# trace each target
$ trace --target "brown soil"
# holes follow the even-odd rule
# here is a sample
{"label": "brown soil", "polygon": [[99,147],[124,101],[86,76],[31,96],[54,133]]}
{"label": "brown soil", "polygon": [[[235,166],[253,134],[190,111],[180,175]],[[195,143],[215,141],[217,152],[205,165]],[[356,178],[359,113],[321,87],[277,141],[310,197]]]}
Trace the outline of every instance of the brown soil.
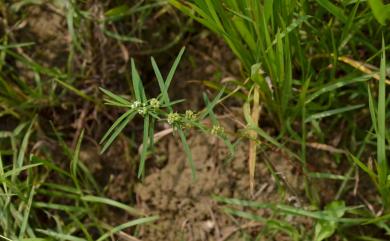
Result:
{"label": "brown soil", "polygon": [[[224,213],[220,205],[213,200],[213,195],[264,202],[279,202],[281,198],[276,182],[271,176],[264,162],[259,160],[256,169],[256,193],[254,197],[249,196],[249,177],[247,169],[247,143],[238,144],[234,159],[226,163],[228,151],[222,142],[216,138],[195,133],[189,140],[196,168],[197,180],[192,180],[191,171],[187,163],[185,154],[175,138],[170,137],[160,143],[159,148],[164,149],[167,156],[165,166],[152,170],[143,183],[139,183],[135,189],[138,207],[147,213],[160,215],[160,219],[153,225],[143,227],[141,233],[141,239],[146,241],[159,240],[170,240],[174,241],[185,240],[201,241],[206,240],[242,240],[242,231],[238,227],[246,227],[249,233],[261,230],[261,226],[255,226],[246,220],[241,220]],[[289,185],[294,190],[300,190],[298,176],[294,174],[289,162],[276,153],[269,152],[263,154],[274,163],[276,171]],[[284,200],[289,200],[296,205],[300,205],[297,197],[287,193]],[[267,216],[267,210],[255,210],[257,214]]]}

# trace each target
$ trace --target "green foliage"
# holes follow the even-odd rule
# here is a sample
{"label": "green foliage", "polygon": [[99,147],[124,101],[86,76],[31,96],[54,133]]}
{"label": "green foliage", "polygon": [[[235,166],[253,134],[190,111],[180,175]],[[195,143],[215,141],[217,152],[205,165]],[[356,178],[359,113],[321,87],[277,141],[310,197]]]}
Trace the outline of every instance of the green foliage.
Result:
{"label": "green foliage", "polygon": [[280,126],[285,127],[285,120],[288,115],[288,104],[294,98],[292,88],[293,83],[292,68],[292,55],[295,50],[291,46],[298,46],[298,39],[297,30],[301,24],[309,18],[308,15],[295,15],[297,1],[265,1],[265,3],[256,0],[244,1],[239,0],[219,1],[187,1],[183,2],[175,0],[171,0],[170,3],[189,16],[203,24],[222,37],[240,60],[245,70],[245,75],[250,77],[253,83],[260,86],[262,100],[267,108]]}
{"label": "green foliage", "polygon": [[344,12],[344,10],[331,2],[332,1],[326,0],[317,0],[317,3],[327,10],[327,11],[331,13],[339,20],[343,22],[347,22],[347,17]]}
{"label": "green foliage", "polygon": [[[388,84],[384,51],[390,48],[379,40],[389,40],[389,33],[377,21],[384,25],[389,15],[389,6],[380,1],[330,1],[326,0],[306,1],[248,1],[234,0],[212,1],[184,0],[169,0],[171,4],[221,37],[240,61],[243,67],[242,79],[249,80],[237,85],[246,95],[237,98],[243,102],[242,107],[247,126],[246,130],[255,131],[260,139],[278,148],[300,163],[305,180],[306,195],[312,205],[319,209],[321,190],[311,185],[313,178],[330,179],[342,181],[337,196],[338,200],[352,183],[355,166],[351,167],[345,175],[309,171],[308,163],[317,168],[318,162],[307,153],[308,139],[321,143],[332,142],[331,136],[338,132],[342,136],[341,149],[326,148],[331,152],[337,166],[341,160],[350,159],[345,153],[357,153],[351,158],[353,162],[370,176],[382,197],[382,205],[388,207],[389,189],[388,166],[386,157],[389,135],[385,127],[389,117],[386,111],[389,100],[386,96],[385,85]],[[326,239],[339,231],[339,222],[344,214],[345,202],[334,201],[320,213],[334,218],[317,222],[317,233],[312,235],[319,240]],[[252,94],[255,87],[259,87],[261,94],[261,103],[265,108],[265,119],[272,118],[273,122],[278,128],[278,136],[271,136],[253,121],[251,105],[254,97]],[[353,213],[358,214],[352,219],[344,219],[346,225],[359,225],[365,220],[370,220],[383,230],[388,230],[384,220],[389,220],[385,214],[380,221],[364,211]],[[377,160],[372,168],[359,159],[363,153],[369,154],[372,146],[376,148]],[[287,147],[289,142],[283,137],[291,137],[302,146],[299,155]],[[377,91],[366,93],[365,84],[375,86],[379,83],[377,108],[373,98]],[[264,221],[261,217],[235,210],[240,217],[249,217],[253,220]],[[381,68],[375,68],[377,55],[382,55]],[[300,213],[294,210],[294,215],[313,217],[313,213]],[[367,127],[368,113],[372,116],[372,124]],[[349,123],[342,128],[340,123]],[[256,143],[265,144],[256,138]],[[332,212],[340,207],[341,212]],[[213,84],[213,88],[218,88],[218,84]],[[374,129],[375,135],[371,133]]]}
{"label": "green foliage", "polygon": [[382,46],[382,51],[380,69],[380,77],[378,91],[378,95],[377,106],[375,106],[375,100],[373,99],[372,92],[368,85],[369,108],[371,116],[373,128],[375,132],[376,143],[377,151],[377,157],[376,161],[375,169],[366,165],[357,158],[352,155],[352,160],[364,171],[369,175],[377,188],[382,197],[382,202],[387,210],[390,208],[390,174],[387,161],[386,135],[387,137],[386,128],[386,85],[385,81],[386,77],[386,72],[385,43],[383,42]]}
{"label": "green foliage", "polygon": [[372,10],[374,16],[380,24],[385,25],[387,19],[390,18],[390,4],[385,4],[384,5],[383,0],[368,0],[368,2]]}
{"label": "green foliage", "polygon": [[[326,239],[332,236],[336,230],[337,228],[337,221],[318,220],[317,225],[316,223],[315,229],[314,240],[317,241],[321,241]],[[342,201],[333,201],[326,206],[324,212],[327,215],[335,218],[335,220],[342,218],[344,215],[346,210],[345,207],[345,203]]]}
{"label": "green foliage", "polygon": [[[363,207],[346,207],[344,201],[333,201],[326,206],[324,210],[311,210],[301,207],[299,208],[292,206],[279,203],[266,203],[215,196],[214,199],[219,202],[227,206],[222,209],[226,212],[232,215],[259,222],[264,223],[266,230],[272,231],[272,230],[277,232],[271,232],[273,236],[281,232],[289,235],[292,240],[305,240],[311,236],[313,240],[320,241],[330,237],[334,234],[339,226],[346,225],[360,225],[369,220],[364,218],[342,218],[347,213],[353,214],[357,209],[361,209]],[[309,218],[316,221],[315,229],[311,230],[307,229],[302,232],[296,226],[288,224],[285,220],[290,216],[297,216]],[[244,208],[267,209],[273,212],[272,218],[264,217],[253,213],[249,211],[240,211]],[[274,223],[280,223],[276,227]],[[270,238],[270,234],[266,236]],[[260,234],[265,236],[265,233]]]}
{"label": "green foliage", "polygon": [[[33,127],[37,124],[36,117],[29,123],[20,124],[13,132],[0,131],[0,140],[2,144],[11,143],[11,150],[1,149],[0,162],[0,204],[1,208],[0,217],[0,225],[1,237],[6,240],[56,240],[61,239],[82,241],[103,240],[123,229],[132,226],[154,221],[158,217],[143,217],[143,213],[129,206],[114,200],[101,196],[100,190],[96,189],[96,184],[90,172],[79,159],[80,146],[83,140],[83,133],[82,131],[74,151],[69,150],[71,159],[69,170],[61,168],[55,161],[31,154],[28,148],[28,143],[32,141]],[[137,218],[129,222],[116,227],[112,227],[99,219],[97,214],[109,206],[122,210]],[[43,224],[40,219],[44,216],[52,225]],[[99,230],[97,234],[92,234],[93,229]],[[50,178],[56,174],[56,179]],[[65,215],[68,219],[62,219]]]}
{"label": "green foliage", "polygon": [[[93,175],[79,156],[83,149],[90,133],[81,128],[75,136],[73,149],[69,147],[69,139],[73,134],[73,128],[59,131],[54,129],[62,124],[58,123],[72,119],[72,110],[79,108],[80,104],[101,106],[100,101],[97,97],[97,89],[93,85],[88,91],[84,87],[91,65],[77,64],[86,60],[92,48],[91,42],[97,40],[89,35],[94,35],[93,26],[105,33],[104,40],[116,39],[116,43],[126,42],[139,43],[138,32],[142,25],[142,21],[132,27],[132,32],[123,37],[122,31],[112,30],[113,21],[106,21],[99,25],[99,19],[91,13],[93,9],[87,9],[88,1],[60,1],[24,0],[20,1],[0,1],[0,14],[2,20],[0,24],[0,180],[0,240],[82,240],[86,241],[115,239],[117,233],[125,229],[132,232],[140,225],[156,221],[157,216],[146,217],[144,213],[128,205],[106,197]],[[38,18],[45,19],[49,23],[37,23],[39,29],[45,33],[48,25],[50,31],[52,13],[61,19],[61,25],[55,27],[59,38],[66,38],[66,47],[56,42],[54,47],[46,42],[52,42],[53,36],[48,40],[31,30],[31,26],[35,24],[34,10],[39,11]],[[123,224],[113,227],[104,217],[108,213],[112,213],[113,209],[120,209],[130,218]],[[129,15],[136,16],[144,14],[144,18],[150,15],[151,10],[166,4],[162,3],[145,5],[136,4]],[[46,51],[57,58],[46,62]],[[49,113],[59,114],[59,120]],[[57,50],[62,51],[57,57]],[[47,127],[52,125],[53,129]]]}

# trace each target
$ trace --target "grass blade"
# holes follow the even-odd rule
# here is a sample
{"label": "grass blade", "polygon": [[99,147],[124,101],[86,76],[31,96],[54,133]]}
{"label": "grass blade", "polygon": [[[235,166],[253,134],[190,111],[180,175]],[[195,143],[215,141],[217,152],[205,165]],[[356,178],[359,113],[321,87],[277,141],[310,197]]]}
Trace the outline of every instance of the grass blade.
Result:
{"label": "grass blade", "polygon": [[203,119],[209,115],[212,111],[216,105],[217,105],[223,94],[225,90],[225,88],[222,88],[215,98],[210,102],[209,103],[207,97],[204,93],[204,99],[207,105],[205,110],[201,113],[199,118],[202,119]]}
{"label": "grass blade", "polygon": [[172,112],[172,107],[170,106],[170,102],[168,93],[168,89],[165,83],[161,73],[154,58],[152,56],[151,60],[152,66],[159,84],[161,94],[165,104],[170,112]]}
{"label": "grass blade", "polygon": [[120,225],[115,227],[97,239],[96,241],[102,241],[106,239],[110,236],[122,230],[130,227],[147,223],[155,221],[160,217],[157,216],[151,216],[153,217],[149,217],[137,219]]}
{"label": "grass blade", "polygon": [[79,90],[73,86],[61,80],[55,78],[54,80],[66,89],[67,89],[72,92],[86,100],[91,102],[95,103],[95,100],[91,97],[84,93],[83,91]]}
{"label": "grass blade", "polygon": [[147,152],[149,145],[149,136],[148,138],[149,132],[150,116],[148,115],[147,114],[144,118],[143,138],[143,140],[140,162],[138,173],[138,177],[139,179],[142,175],[144,171],[145,164]]}
{"label": "grass blade", "polygon": [[166,91],[168,90],[171,82],[176,71],[178,65],[181,59],[183,54],[184,54],[185,48],[184,46],[180,51],[173,64],[170,70],[166,79],[165,84]]}
{"label": "grass blade", "polygon": [[347,17],[342,9],[331,2],[327,0],[316,0],[318,4],[319,4],[323,7],[329,12],[332,14],[342,22],[344,23],[347,22]]}
{"label": "grass blade", "polygon": [[140,211],[139,211],[136,209],[117,201],[103,197],[95,196],[91,195],[88,195],[81,197],[81,200],[88,202],[96,203],[100,203],[115,207],[126,211],[127,212],[132,215],[138,216],[142,216],[144,214]]}
{"label": "grass blade", "polygon": [[132,78],[133,88],[136,99],[138,101],[142,103],[146,100],[145,95],[143,88],[142,81],[136,68],[135,64],[134,59],[131,59]]}
{"label": "grass blade", "polygon": [[71,168],[70,169],[72,174],[75,179],[77,175],[77,169],[79,160],[79,156],[81,145],[83,138],[84,134],[84,130],[83,128],[77,141],[77,142],[73,157],[70,164]]}
{"label": "grass blade", "polygon": [[107,139],[107,138],[111,133],[124,119],[132,114],[135,115],[134,111],[132,110],[128,110],[128,111],[121,115],[113,124],[105,134],[102,138],[100,142],[98,143],[101,144]]}
{"label": "grass blade", "polygon": [[335,109],[322,112],[311,115],[305,120],[305,122],[309,122],[315,120],[320,119],[334,115],[340,114],[345,112],[355,110],[361,108],[365,106],[364,104],[360,104],[358,105],[348,106]]}
{"label": "grass blade", "polygon": [[122,97],[113,93],[112,92],[100,87],[99,88],[104,94],[108,96],[112,99],[123,105],[128,106],[132,105],[131,104],[129,101]]}
{"label": "grass blade", "polygon": [[388,167],[386,155],[386,85],[385,81],[386,77],[386,65],[385,44],[382,38],[382,54],[380,66],[380,73],[378,101],[378,122],[377,127],[378,127],[376,135],[377,135],[377,151],[378,171],[379,185],[382,190],[382,194],[384,199],[385,204],[389,209],[390,201],[390,192],[389,188],[387,184],[389,180],[388,173]]}
{"label": "grass blade", "polygon": [[365,172],[368,174],[376,186],[378,187],[378,178],[376,174],[366,165],[362,162],[356,157],[354,155],[350,155],[350,156],[355,163]]}
{"label": "grass blade", "polygon": [[20,148],[19,151],[17,160],[16,165],[15,167],[18,168],[22,167],[24,161],[26,150],[27,152],[27,147],[31,133],[32,133],[32,128],[35,123],[36,118],[35,116],[33,120],[32,120],[30,125],[24,137]]}
{"label": "grass blade", "polygon": [[54,231],[49,230],[37,229],[36,231],[46,235],[50,237],[55,238],[57,240],[77,241],[86,241],[86,239],[81,238],[68,234],[59,233]]}
{"label": "grass blade", "polygon": [[111,136],[108,139],[104,145],[100,153],[104,153],[107,149],[121,132],[135,115],[136,113],[133,111],[131,110],[125,113],[129,113],[120,121],[118,121],[119,119],[113,124],[113,126],[112,130],[116,129],[115,130]]}
{"label": "grass blade", "polygon": [[357,77],[353,76],[349,76],[341,78],[337,80],[336,81],[323,86],[312,94],[306,99],[305,104],[308,104],[321,95],[325,93],[333,91],[348,85],[355,84],[353,83],[365,82],[372,78],[368,75],[362,75],[364,76],[359,76]]}
{"label": "grass blade", "polygon": [[192,179],[195,180],[196,180],[196,172],[195,165],[193,160],[191,151],[188,144],[186,140],[185,134],[184,134],[183,130],[179,129],[178,128],[178,133],[180,137],[181,141],[183,145],[184,150],[187,157],[188,162],[191,169]]}
{"label": "grass blade", "polygon": [[22,239],[24,236],[26,231],[27,225],[28,227],[28,222],[30,214],[31,207],[33,199],[35,193],[34,186],[33,186],[30,191],[28,200],[26,205],[25,210],[23,217],[22,226],[21,224],[19,235],[19,239]]}

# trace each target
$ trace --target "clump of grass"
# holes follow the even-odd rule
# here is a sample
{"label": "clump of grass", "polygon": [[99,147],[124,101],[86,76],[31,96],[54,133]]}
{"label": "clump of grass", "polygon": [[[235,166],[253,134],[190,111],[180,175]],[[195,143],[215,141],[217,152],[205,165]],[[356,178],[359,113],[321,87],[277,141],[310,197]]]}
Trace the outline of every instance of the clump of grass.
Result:
{"label": "clump of grass", "polygon": [[299,49],[297,34],[294,30],[302,24],[308,17],[304,15],[300,16],[293,16],[297,5],[296,1],[281,1],[277,3],[273,1],[267,1],[264,3],[255,0],[245,1],[238,0],[232,1],[179,1],[173,0],[169,2],[189,16],[203,24],[223,38],[235,54],[240,59],[247,77],[251,77],[252,85],[258,85],[260,88],[261,99],[267,109],[279,126],[285,126],[285,122],[288,110],[287,105],[293,97],[292,86],[293,81],[291,56],[293,51],[291,46],[296,45]]}
{"label": "clump of grass", "polygon": [[[382,198],[382,205],[388,207],[388,166],[386,158],[386,138],[388,134],[385,128],[387,117],[385,111],[387,102],[385,88],[387,82],[384,49],[388,48],[383,43],[381,51],[379,45],[380,35],[384,34],[386,41],[389,36],[379,23],[384,24],[389,15],[387,6],[381,1],[356,2],[342,1],[336,3],[326,0],[319,0],[311,2],[287,1],[254,1],[226,0],[222,1],[170,0],[171,4],[187,15],[199,22],[224,39],[227,44],[241,62],[243,69],[243,79],[249,79],[249,83],[239,87],[247,96],[243,105],[243,110],[249,133],[250,145],[249,171],[253,183],[254,169],[257,152],[256,146],[264,140],[278,147],[302,164],[306,195],[315,208],[321,209],[320,191],[312,183],[314,178],[342,180],[336,199],[340,199],[348,183],[352,180],[351,175],[355,169],[351,167],[345,176],[328,173],[315,173],[310,171],[308,163],[318,166],[308,155],[309,137],[321,143],[319,149],[328,150],[337,162],[349,159],[348,151],[356,151],[360,157],[368,142],[377,147],[377,162],[374,169],[369,167],[356,158],[352,159],[371,176]],[[357,113],[363,113],[367,106],[367,95],[364,86],[371,79],[375,79],[380,84],[377,109],[369,91],[369,105],[373,126],[368,128],[375,131],[377,142],[367,141],[373,137],[357,126],[367,123],[369,116],[363,115],[365,122],[356,123],[353,117]],[[315,240],[322,240],[332,235],[339,228],[337,223],[321,223],[317,221]],[[360,225],[363,221],[356,221],[362,216],[384,230],[389,230],[383,221],[389,219],[385,214],[380,222],[365,210],[359,213],[348,225]],[[259,127],[261,113],[267,114],[265,118],[273,120],[278,130],[278,137],[271,136]],[[342,150],[323,144],[335,133],[340,133],[343,138]],[[288,149],[285,137],[291,137],[302,146],[298,156]],[[366,64],[382,53],[380,74],[375,66]],[[327,205],[331,209],[337,206],[346,206],[335,201]],[[342,130],[338,129],[342,122],[348,123],[348,127]],[[323,234],[320,227],[332,227]],[[335,221],[343,218],[336,211]],[[252,217],[248,213],[240,216]],[[291,237],[297,240],[295,232]],[[359,55],[359,50],[365,54]]]}
{"label": "clump of grass", "polygon": [[[325,240],[336,233],[343,237],[343,232],[337,232],[343,227],[347,226],[362,225],[369,221],[369,218],[348,218],[344,216],[350,215],[355,213],[357,209],[361,209],[363,206],[347,207],[343,201],[334,201],[330,203],[322,210],[310,210],[309,208],[297,207],[276,203],[263,203],[252,201],[227,198],[217,196],[213,198],[224,205],[223,210],[227,213],[239,217],[262,223],[265,227],[257,234],[257,238],[264,237],[278,237],[282,234],[289,238],[289,240],[309,240],[320,241]],[[301,229],[297,223],[293,223],[285,221],[294,217],[302,217],[314,220],[315,222],[315,226],[309,228]],[[272,217],[264,217],[248,211],[242,211],[241,208],[267,209],[272,211]]]}
{"label": "clump of grass", "polygon": [[[22,123],[12,131],[0,131],[1,150],[0,161],[0,204],[1,208],[0,217],[0,226],[1,238],[5,240],[69,240],[80,241],[105,240],[126,228],[154,221],[159,217],[155,216],[146,217],[143,213],[129,206],[114,200],[104,197],[101,193],[92,175],[86,167],[79,159],[79,154],[83,137],[83,130],[79,136],[75,150],[70,150],[64,143],[63,148],[64,153],[68,153],[70,160],[70,166],[68,170],[58,166],[52,157],[45,157],[30,152],[28,146],[33,137],[34,127],[37,123],[36,117],[29,123]],[[114,228],[99,218],[99,212],[105,207],[111,207],[122,210],[135,218]]]}
{"label": "clump of grass", "polygon": [[[106,197],[89,170],[79,157],[84,139],[84,123],[73,135],[71,123],[66,124],[64,133],[49,131],[49,122],[54,128],[62,125],[55,117],[58,113],[62,122],[73,118],[70,108],[75,110],[86,103],[100,106],[100,100],[95,97],[96,88],[90,86],[86,90],[84,79],[88,79],[96,66],[87,64],[91,51],[95,56],[99,56],[92,49],[100,45],[90,36],[104,32],[100,39],[109,42],[115,46],[127,43],[139,43],[138,32],[143,26],[142,20],[131,29],[135,32],[124,34],[115,28],[125,23],[119,21],[136,15],[146,19],[156,7],[160,7],[166,3],[136,4],[127,12],[125,17],[111,9],[100,20],[91,14],[95,4],[89,1],[17,1],[5,2],[1,1],[0,6],[1,24],[0,51],[0,208],[0,240],[74,240],[78,241],[107,240],[126,235],[122,230],[135,231],[141,225],[157,220],[157,216],[147,216],[142,212],[128,205]],[[34,38],[30,41],[23,40],[31,36],[29,25],[35,25],[31,18],[31,8],[46,14],[55,14],[63,19],[64,28],[58,30],[59,39],[70,37],[66,47],[59,45],[53,46],[39,45],[43,40]],[[126,222],[117,226],[113,226],[103,218],[114,209],[122,210],[130,218]],[[61,61],[46,62],[40,58],[43,47],[55,53],[61,48]],[[68,136],[74,136],[74,150],[68,146]],[[48,141],[51,147],[45,146]],[[102,73],[108,71],[101,68]],[[121,4],[117,2],[109,5]]]}
{"label": "clump of grass", "polygon": [[369,3],[372,10],[373,14],[377,20],[377,21],[383,25],[385,25],[386,21],[386,20],[390,18],[390,4],[384,4],[382,0],[369,0],[368,3]]}
{"label": "clump of grass", "polygon": [[295,108],[288,108],[295,96],[293,92],[293,72],[292,55],[294,50],[292,46],[296,46],[299,52],[299,37],[296,29],[309,17],[304,15],[294,15],[297,5],[297,1],[281,1],[277,2],[269,1],[263,2],[254,0],[246,1],[237,0],[231,1],[183,1],[171,0],[170,3],[182,11],[207,27],[222,37],[242,63],[244,76],[250,80],[246,89],[250,94],[246,100],[246,106],[250,106],[247,120],[250,143],[249,159],[248,164],[250,176],[250,192],[254,194],[254,179],[257,148],[257,135],[264,136],[265,132],[257,133],[262,106],[284,134],[292,120],[291,110]]}

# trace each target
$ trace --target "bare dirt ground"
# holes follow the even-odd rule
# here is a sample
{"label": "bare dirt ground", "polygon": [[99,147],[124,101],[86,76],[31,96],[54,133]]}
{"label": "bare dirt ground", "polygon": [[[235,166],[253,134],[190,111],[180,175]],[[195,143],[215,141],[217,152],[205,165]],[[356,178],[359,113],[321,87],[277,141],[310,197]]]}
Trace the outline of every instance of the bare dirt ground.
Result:
{"label": "bare dirt ground", "polygon": [[[238,145],[235,157],[230,162],[226,162],[227,149],[222,142],[213,137],[208,137],[196,134],[191,137],[190,142],[194,160],[196,164],[197,180],[192,180],[191,171],[186,162],[186,157],[180,146],[174,138],[168,138],[160,143],[159,147],[166,150],[167,159],[163,167],[152,170],[142,183],[137,184],[135,191],[137,196],[137,206],[148,213],[160,215],[160,219],[153,225],[144,227],[141,232],[142,240],[192,240],[196,241],[211,240],[242,240],[242,227],[250,233],[254,230],[260,230],[260,227],[250,222],[237,219],[223,212],[220,206],[213,200],[212,196],[217,195],[234,198],[254,200],[262,202],[275,202],[280,198],[277,185],[264,163],[260,161],[256,169],[256,193],[254,197],[249,196],[249,176],[247,172],[247,146],[245,142]],[[284,160],[280,155],[271,152],[263,154],[271,156],[277,172],[295,189],[299,188],[299,177],[293,173],[292,168],[287,165],[288,161]],[[299,205],[298,197],[287,193],[286,198]],[[257,210],[257,214],[267,216],[267,211]]]}

